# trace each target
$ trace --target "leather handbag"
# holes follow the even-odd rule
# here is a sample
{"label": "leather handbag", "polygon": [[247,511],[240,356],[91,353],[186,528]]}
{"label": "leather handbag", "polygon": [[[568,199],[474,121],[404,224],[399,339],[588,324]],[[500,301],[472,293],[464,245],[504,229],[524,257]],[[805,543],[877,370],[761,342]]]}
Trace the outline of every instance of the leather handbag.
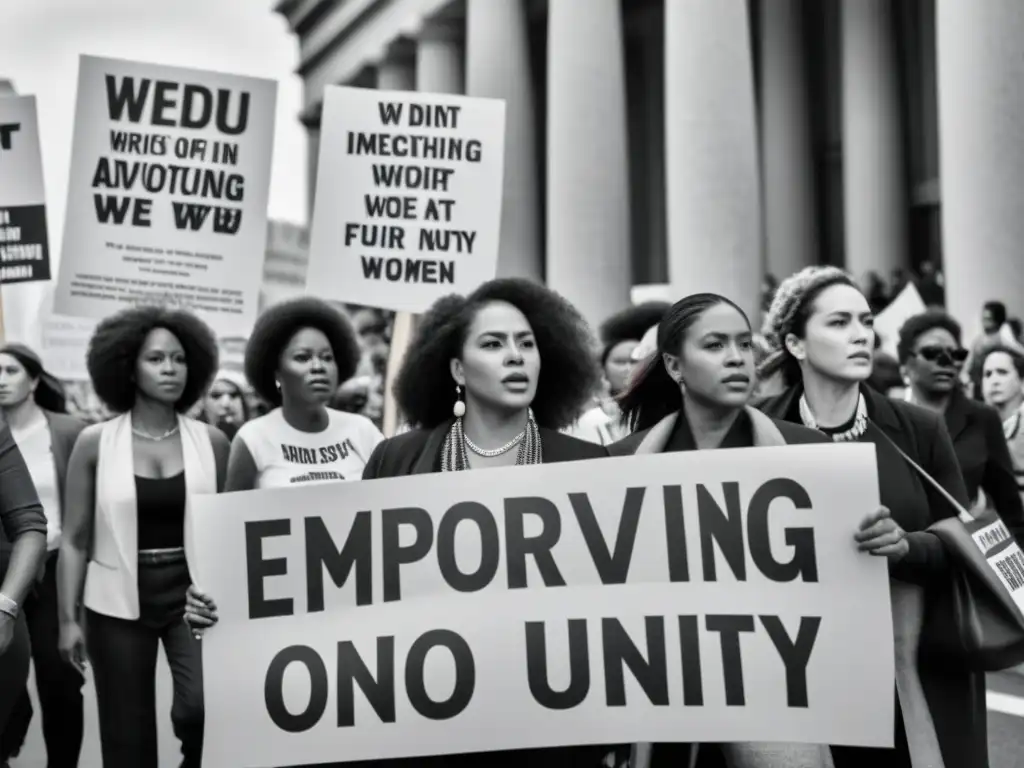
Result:
{"label": "leather handbag", "polygon": [[966,666],[977,671],[999,671],[1024,663],[1024,554],[995,509],[987,508],[977,516],[971,514],[916,462],[890,440],[892,444],[921,478],[952,506],[957,515],[934,523],[927,530],[939,537],[959,566],[949,569],[948,583],[930,591],[931,599],[922,641],[921,653],[926,656]]}

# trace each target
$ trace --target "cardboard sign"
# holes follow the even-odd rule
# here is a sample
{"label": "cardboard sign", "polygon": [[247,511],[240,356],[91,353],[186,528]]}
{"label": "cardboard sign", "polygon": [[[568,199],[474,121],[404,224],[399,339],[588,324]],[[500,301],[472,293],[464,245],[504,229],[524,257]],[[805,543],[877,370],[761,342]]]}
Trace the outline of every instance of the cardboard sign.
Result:
{"label": "cardboard sign", "polygon": [[197,584],[216,599],[221,622],[203,637],[206,718],[204,764],[261,767],[566,745],[684,741],[790,741],[883,747],[892,745],[894,660],[888,573],[885,559],[858,552],[852,536],[862,518],[878,506],[877,468],[872,445],[821,445],[677,453],[192,497],[190,559]]}
{"label": "cardboard sign", "polygon": [[496,275],[504,151],[505,102],[440,94],[394,92],[330,86],[325,91],[307,290],[330,299],[399,311],[422,312],[443,294],[467,293]]}
{"label": "cardboard sign", "polygon": [[141,63],[82,56],[80,63],[73,146],[62,256],[54,309],[61,315],[101,318],[132,304],[153,303],[184,307],[197,313],[221,334],[246,333],[255,319],[267,232],[267,212],[277,84],[268,80]]}
{"label": "cardboard sign", "polygon": [[50,280],[51,274],[40,145],[35,96],[9,97],[0,97],[0,283],[9,283]]}

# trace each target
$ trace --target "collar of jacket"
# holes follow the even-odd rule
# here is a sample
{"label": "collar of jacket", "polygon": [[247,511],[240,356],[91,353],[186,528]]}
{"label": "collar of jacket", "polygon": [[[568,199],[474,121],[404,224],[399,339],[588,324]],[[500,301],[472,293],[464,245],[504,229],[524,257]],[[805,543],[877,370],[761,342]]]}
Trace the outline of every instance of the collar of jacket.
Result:
{"label": "collar of jacket", "polygon": [[[769,417],[748,405],[744,409],[751,421],[755,447],[783,446],[787,444],[781,432]],[[650,429],[637,448],[634,454],[654,454],[663,452],[673,432],[679,417],[679,412],[675,412],[663,418]]]}

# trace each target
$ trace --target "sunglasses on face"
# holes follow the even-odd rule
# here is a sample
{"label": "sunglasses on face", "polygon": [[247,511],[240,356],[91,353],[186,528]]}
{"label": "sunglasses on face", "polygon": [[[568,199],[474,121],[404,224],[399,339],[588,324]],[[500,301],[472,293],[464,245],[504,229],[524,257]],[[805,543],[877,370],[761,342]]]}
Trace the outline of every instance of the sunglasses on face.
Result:
{"label": "sunglasses on face", "polygon": [[949,348],[938,346],[926,346],[916,351],[916,355],[929,362],[946,366],[963,364],[967,359],[969,352],[963,348]]}

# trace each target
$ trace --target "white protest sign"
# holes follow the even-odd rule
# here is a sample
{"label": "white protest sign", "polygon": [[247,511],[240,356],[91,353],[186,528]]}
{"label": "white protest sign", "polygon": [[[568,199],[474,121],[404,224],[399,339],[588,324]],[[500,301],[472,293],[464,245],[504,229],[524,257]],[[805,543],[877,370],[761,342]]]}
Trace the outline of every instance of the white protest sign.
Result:
{"label": "white protest sign", "polygon": [[129,305],[151,303],[181,306],[196,312],[221,334],[248,332],[256,314],[267,233],[267,213],[277,85],[275,81],[143,63],[82,56],[80,61],[74,135],[62,254],[54,308],[61,315],[101,318]]}
{"label": "white protest sign", "polygon": [[49,314],[43,318],[41,325],[41,344],[39,350],[45,369],[59,379],[67,381],[88,381],[89,376],[86,364],[88,345],[98,321],[86,318],[65,317]]}
{"label": "white protest sign", "polygon": [[203,640],[206,725],[203,765],[274,766],[565,745],[676,741],[789,741],[891,747],[893,730],[893,635],[886,561],[857,551],[852,535],[865,514],[879,505],[874,446],[845,445],[702,451],[192,497],[190,560],[198,585],[216,599],[221,621]]}
{"label": "white protest sign", "polygon": [[446,293],[468,293],[496,275],[504,157],[505,102],[441,94],[382,91],[361,88],[329,87],[325,88],[315,203],[312,224],[307,289],[329,299],[398,311],[421,312]]}
{"label": "white protest sign", "polygon": [[911,317],[924,312],[927,308],[917,289],[911,282],[874,318],[874,328],[881,341],[881,350],[898,359],[898,345],[900,336],[899,332],[905,322]]}
{"label": "white protest sign", "polygon": [[0,96],[0,283],[7,283],[49,280],[51,275],[41,154],[35,96]]}

